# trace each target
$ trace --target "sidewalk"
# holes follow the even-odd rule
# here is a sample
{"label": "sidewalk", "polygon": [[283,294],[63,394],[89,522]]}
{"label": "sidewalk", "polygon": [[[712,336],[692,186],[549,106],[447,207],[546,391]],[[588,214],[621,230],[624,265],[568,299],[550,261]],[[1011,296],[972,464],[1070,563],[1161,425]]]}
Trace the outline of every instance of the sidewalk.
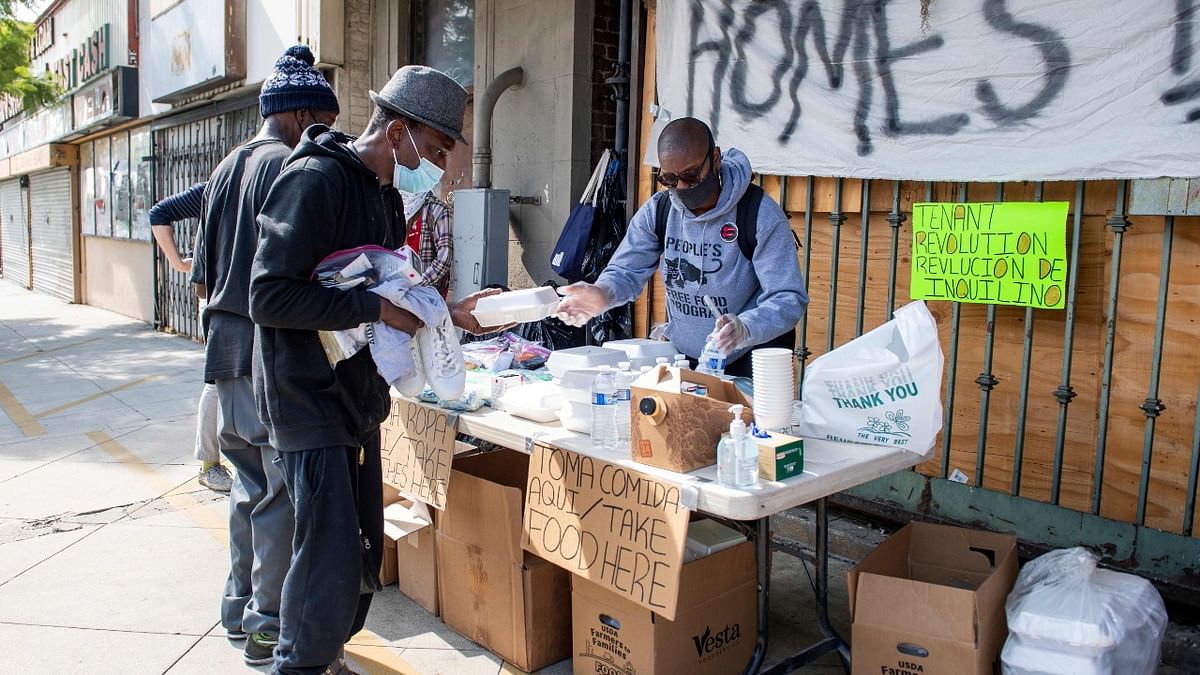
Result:
{"label": "sidewalk", "polygon": [[[0,281],[0,664],[0,671],[28,673],[217,674],[267,671],[243,665],[240,649],[225,640],[217,622],[218,601],[228,569],[227,498],[198,486],[198,463],[192,456],[196,403],[201,387],[202,348],[186,340],[155,332],[142,323],[87,306],[68,305]],[[361,672],[478,675],[518,672],[442,624],[390,586],[375,597],[366,630],[354,638],[347,651]],[[772,591],[772,656],[777,658],[816,638],[809,583],[800,562],[777,554]],[[834,624],[846,630],[845,565],[835,565],[830,574]],[[569,661],[541,671],[549,675],[571,673]],[[816,666],[802,673],[841,673],[840,667]]]}

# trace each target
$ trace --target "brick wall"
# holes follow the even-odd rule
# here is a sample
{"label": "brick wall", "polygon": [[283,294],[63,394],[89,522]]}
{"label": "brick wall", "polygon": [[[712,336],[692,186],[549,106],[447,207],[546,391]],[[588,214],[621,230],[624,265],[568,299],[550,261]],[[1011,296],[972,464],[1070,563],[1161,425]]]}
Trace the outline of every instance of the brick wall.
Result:
{"label": "brick wall", "polygon": [[615,140],[615,102],[611,95],[611,89],[603,82],[613,75],[618,54],[619,0],[596,0],[595,4],[593,24],[592,105],[592,126],[591,162],[594,166],[605,148],[612,148]]}

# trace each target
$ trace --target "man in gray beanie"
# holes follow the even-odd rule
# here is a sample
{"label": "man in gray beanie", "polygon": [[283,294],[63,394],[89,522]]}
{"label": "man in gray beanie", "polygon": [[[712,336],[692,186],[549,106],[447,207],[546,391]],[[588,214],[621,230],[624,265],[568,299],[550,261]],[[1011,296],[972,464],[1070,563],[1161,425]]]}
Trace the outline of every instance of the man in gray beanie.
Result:
{"label": "man in gray beanie", "polygon": [[[400,247],[405,237],[402,201],[397,190],[422,193],[437,184],[455,142],[461,142],[467,92],[444,73],[421,65],[400,68],[380,92],[369,92],[377,107],[364,133],[356,138],[320,127],[309,128],[276,181],[258,217],[259,237],[250,286],[250,311],[256,325],[254,375],[259,414],[268,427],[272,446],[278,449],[295,517],[292,562],[283,588],[280,635],[273,672],[282,674],[337,673],[346,669],[339,659],[344,644],[363,627],[377,581],[383,552],[382,487],[379,426],[390,410],[389,386],[379,375],[369,348],[331,367],[316,334],[381,321],[411,335],[420,327],[417,318],[368,290],[326,288],[312,278],[314,269],[329,253],[369,245]],[[484,292],[448,305],[453,323],[472,332],[484,332],[470,312]]]}
{"label": "man in gray beanie", "polygon": [[256,218],[283,165],[308,125],[334,123],[339,110],[338,101],[322,75],[313,67],[314,57],[304,44],[289,48],[277,61],[260,94],[261,130],[252,140],[231,152],[214,171],[205,190],[191,278],[210,298],[204,316],[206,336],[205,380],[216,384],[219,413],[218,445],[237,470],[230,499],[230,536],[231,570],[222,600],[221,621],[230,640],[246,640],[244,660],[253,665],[271,663],[279,635],[281,595],[291,556],[294,517],[277,452],[255,406],[252,370],[254,325],[250,318],[249,289],[252,263],[257,246]]}

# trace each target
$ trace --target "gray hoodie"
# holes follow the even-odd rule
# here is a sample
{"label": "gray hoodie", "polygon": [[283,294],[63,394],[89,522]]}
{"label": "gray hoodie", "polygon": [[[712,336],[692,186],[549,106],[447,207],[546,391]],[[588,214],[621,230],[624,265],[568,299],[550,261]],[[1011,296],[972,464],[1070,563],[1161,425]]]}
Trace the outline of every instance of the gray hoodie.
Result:
{"label": "gray hoodie", "polygon": [[[739,315],[749,331],[751,345],[759,345],[795,328],[809,301],[798,265],[795,245],[785,213],[773,199],[764,195],[758,214],[757,239],[752,261],[744,258],[737,243],[736,228],[724,227],[735,220],[737,203],[750,183],[751,171],[749,160],[739,149],[731,148],[722,155],[721,169],[722,189],[716,208],[698,217],[682,206],[671,190],[655,194],[636,213],[621,244],[595,284],[609,293],[615,307],[635,300],[656,269],[660,266],[667,294],[671,341],[677,349],[693,358],[698,357],[716,321],[701,299],[705,295],[712,295],[723,311]],[[658,200],[670,198],[672,203],[665,234],[665,246],[659,244],[655,229],[655,211]],[[730,363],[748,352],[748,347],[729,355]]]}

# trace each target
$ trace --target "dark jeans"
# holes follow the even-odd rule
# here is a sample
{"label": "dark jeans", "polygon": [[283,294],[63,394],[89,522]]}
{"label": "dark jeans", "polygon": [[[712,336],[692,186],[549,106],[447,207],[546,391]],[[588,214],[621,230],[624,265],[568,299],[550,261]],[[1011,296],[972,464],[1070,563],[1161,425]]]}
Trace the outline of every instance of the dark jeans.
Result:
{"label": "dark jeans", "polygon": [[[287,488],[296,513],[291,564],[282,591],[280,635],[273,672],[282,675],[320,673],[337,659],[344,644],[363,627],[373,595],[360,593],[364,565],[370,565],[369,573],[378,574],[383,551],[382,483],[378,431],[363,445],[363,462],[359,464],[360,448],[337,447],[280,453]],[[371,545],[365,564],[359,534],[360,527]]]}

